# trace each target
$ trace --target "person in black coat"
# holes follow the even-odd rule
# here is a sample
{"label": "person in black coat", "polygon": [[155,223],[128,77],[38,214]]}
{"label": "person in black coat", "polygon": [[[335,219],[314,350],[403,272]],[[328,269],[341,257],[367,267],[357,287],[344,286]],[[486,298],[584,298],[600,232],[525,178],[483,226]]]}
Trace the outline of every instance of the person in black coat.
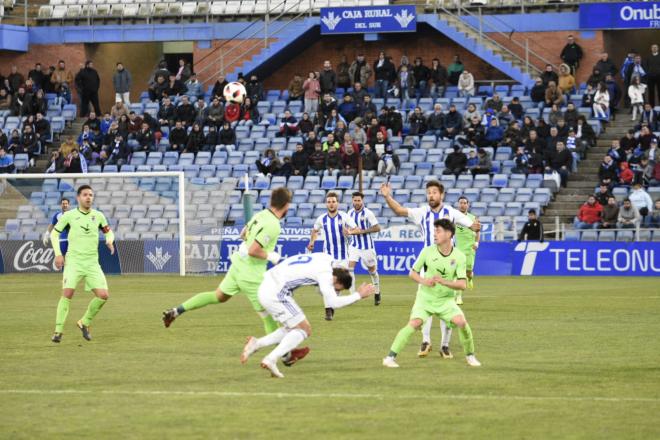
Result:
{"label": "person in black coat", "polygon": [[528,220],[523,227],[518,237],[518,241],[538,241],[543,242],[543,227],[542,223],[537,220],[536,211],[532,209],[528,213]]}
{"label": "person in black coat", "polygon": [[533,102],[540,105],[545,102],[545,98],[546,84],[545,85],[540,77],[535,79],[535,83],[530,92],[530,96]]}
{"label": "person in black coat", "polygon": [[180,152],[184,149],[186,145],[188,140],[187,131],[183,126],[181,121],[177,120],[175,124],[175,127],[170,130],[169,136],[170,150]]}
{"label": "person in black coat", "polygon": [[218,144],[223,145],[235,145],[237,140],[235,130],[231,126],[229,122],[224,122],[221,130],[217,133]]}
{"label": "person in black coat", "polygon": [[94,68],[92,61],[87,61],[84,68],[79,71],[75,78],[76,85],[81,92],[81,104],[80,113],[81,117],[86,117],[89,113],[89,105],[91,104],[97,114],[101,114],[98,91],[100,86],[100,78],[97,71]]}
{"label": "person in black coat", "polygon": [[306,176],[307,172],[308,164],[308,156],[306,153],[302,144],[298,143],[296,146],[296,151],[292,154],[291,159],[291,165],[293,170],[292,174],[297,175]]}
{"label": "person in black coat", "polygon": [[453,174],[457,176],[464,172],[467,168],[467,155],[461,151],[461,145],[455,144],[453,148],[453,152],[447,155],[445,159],[445,163],[446,169],[442,172],[446,175]]}
{"label": "person in black coat", "polygon": [[124,140],[123,136],[117,134],[113,142],[111,143],[106,151],[107,159],[108,157],[106,164],[112,165],[113,164],[120,166],[128,162],[131,151]]}
{"label": "person in black coat", "polygon": [[583,52],[581,48],[575,41],[573,35],[569,35],[567,44],[563,48],[560,56],[563,62],[567,64],[571,69],[571,73],[575,76],[576,71],[583,56]]}
{"label": "person in black coat", "polygon": [[189,153],[197,154],[197,152],[203,149],[205,141],[205,136],[201,125],[194,123],[189,134],[184,152]]}
{"label": "person in black coat", "polygon": [[556,151],[555,153],[551,155],[548,161],[548,167],[547,171],[553,170],[559,173],[561,180],[561,186],[566,187],[572,164],[573,158],[572,153],[565,147],[564,142],[557,142]]}

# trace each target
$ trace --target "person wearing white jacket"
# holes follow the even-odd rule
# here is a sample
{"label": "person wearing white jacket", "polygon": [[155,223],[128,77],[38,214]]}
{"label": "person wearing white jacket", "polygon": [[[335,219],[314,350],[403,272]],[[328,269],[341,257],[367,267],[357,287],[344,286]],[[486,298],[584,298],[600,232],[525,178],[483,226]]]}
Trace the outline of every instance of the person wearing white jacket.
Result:
{"label": "person wearing white jacket", "polygon": [[630,99],[632,110],[632,121],[635,121],[637,119],[637,115],[643,113],[644,97],[647,86],[641,82],[639,76],[633,76],[631,83],[628,89],[628,95]]}
{"label": "person wearing white jacket", "polygon": [[643,220],[647,220],[645,219],[652,214],[654,205],[652,200],[650,196],[643,188],[639,183],[633,185],[633,188],[628,197],[630,200],[633,206],[639,213],[643,218]]}
{"label": "person wearing white jacket", "polygon": [[459,77],[458,84],[458,88],[460,96],[464,97],[468,97],[474,96],[475,92],[474,78],[472,74],[466,70],[464,70]]}
{"label": "person wearing white jacket", "polygon": [[610,98],[607,86],[603,81],[599,85],[598,90],[595,94],[593,100],[593,106],[594,116],[599,119],[605,119],[608,117],[608,113]]}

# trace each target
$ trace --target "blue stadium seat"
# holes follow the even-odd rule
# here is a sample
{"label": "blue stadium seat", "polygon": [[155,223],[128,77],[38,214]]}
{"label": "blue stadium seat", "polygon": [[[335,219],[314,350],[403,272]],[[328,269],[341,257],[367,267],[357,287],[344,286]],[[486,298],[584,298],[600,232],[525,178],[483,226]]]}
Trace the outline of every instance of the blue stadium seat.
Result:
{"label": "blue stadium seat", "polygon": [[426,161],[426,151],[422,149],[413,149],[410,155],[410,162],[415,163],[423,162]]}
{"label": "blue stadium seat", "polygon": [[459,175],[457,180],[456,183],[456,188],[468,188],[472,186],[473,184],[473,179],[472,175],[468,175],[462,174],[464,175]]}
{"label": "blue stadium seat", "polygon": [[525,187],[526,183],[526,176],[523,174],[510,174],[507,186],[511,188],[520,188]]}
{"label": "blue stadium seat", "polygon": [[487,211],[487,215],[495,217],[502,216],[504,215],[505,211],[505,207],[503,203],[499,202],[493,202],[488,204]]}
{"label": "blue stadium seat", "polygon": [[482,217],[487,214],[486,213],[488,208],[486,203],[480,202],[473,202],[471,206],[471,210],[472,214],[478,217]]}
{"label": "blue stadium seat", "polygon": [[[175,164],[177,164],[179,157],[178,153],[173,151],[169,151],[164,154],[162,161],[162,164],[167,166]],[[149,160],[154,153],[150,153],[147,163],[149,163]]]}
{"label": "blue stadium seat", "polygon": [[337,183],[337,187],[338,189],[349,190],[353,188],[354,181],[352,176],[340,176]]}
{"label": "blue stadium seat", "polygon": [[456,177],[453,175],[443,175],[440,177],[440,181],[446,190],[447,189],[452,188],[456,186]]}
{"label": "blue stadium seat", "polygon": [[498,201],[499,193],[499,191],[495,188],[484,188],[481,192],[480,201],[488,203]]}
{"label": "blue stadium seat", "polygon": [[501,188],[506,187],[508,183],[508,176],[504,174],[495,174],[493,177],[491,185],[494,187]]}
{"label": "blue stadium seat", "polygon": [[516,191],[515,188],[507,187],[506,188],[502,188],[500,189],[497,197],[497,201],[506,203],[507,202],[511,202],[515,200]]}
{"label": "blue stadium seat", "polygon": [[398,175],[403,177],[410,176],[415,174],[415,170],[416,168],[414,163],[406,162],[402,162],[404,163],[401,163]]}
{"label": "blue stadium seat", "polygon": [[194,160],[194,164],[199,165],[206,165],[210,164],[211,160],[211,152],[205,151],[201,151],[197,153],[197,155]]}
{"label": "blue stadium seat", "polygon": [[422,183],[422,177],[413,175],[411,176],[407,176],[405,180],[404,188],[409,190],[418,189],[421,187]]}
{"label": "blue stadium seat", "polygon": [[397,189],[402,189],[404,185],[405,179],[404,181],[404,177],[395,175],[391,175],[389,179],[389,185],[390,183],[392,189],[396,190]]}
{"label": "blue stadium seat", "polygon": [[337,181],[336,177],[332,176],[324,176],[321,182],[321,188],[325,190],[334,190],[337,186]]}
{"label": "blue stadium seat", "polygon": [[581,240],[584,241],[598,241],[598,237],[599,237],[598,231],[592,230],[583,230],[581,234]]}
{"label": "blue stadium seat", "polygon": [[509,160],[511,157],[512,151],[511,147],[503,146],[498,148],[494,157],[494,160],[498,160],[502,161]]}
{"label": "blue stadium seat", "polygon": [[254,184],[253,188],[257,190],[265,190],[269,189],[270,184],[270,180],[268,177],[262,176],[258,176],[255,181]]}
{"label": "blue stadium seat", "polygon": [[418,176],[426,176],[432,174],[433,174],[433,169],[434,165],[430,162],[422,162],[415,165],[415,172],[414,174]]}
{"label": "blue stadium seat", "polygon": [[541,174],[529,174],[527,177],[526,183],[526,187],[529,188],[538,188],[542,186],[543,182],[543,175]]}
{"label": "blue stadium seat", "polygon": [[[179,156],[178,160],[178,164],[184,166],[188,165],[192,165],[195,159],[195,157],[193,153],[183,153]],[[166,155],[167,157],[167,152]]]}
{"label": "blue stadium seat", "polygon": [[308,199],[309,203],[320,204],[324,204],[325,200],[325,191],[318,189],[314,189],[309,192]]}
{"label": "blue stadium seat", "polygon": [[490,176],[487,174],[477,174],[474,178],[473,186],[477,188],[486,188],[490,186]]}
{"label": "blue stadium seat", "polygon": [[[451,188],[446,190],[444,202],[449,204],[451,205],[455,205],[458,200],[459,197],[463,194],[463,190],[461,189],[455,188]],[[424,195],[424,200],[426,200],[426,195]]]}
{"label": "blue stadium seat", "polygon": [[[616,235],[616,240],[619,241],[633,241],[634,239],[634,231],[630,230],[625,230],[627,231],[618,231]],[[601,238],[602,236],[602,231],[601,233]]]}

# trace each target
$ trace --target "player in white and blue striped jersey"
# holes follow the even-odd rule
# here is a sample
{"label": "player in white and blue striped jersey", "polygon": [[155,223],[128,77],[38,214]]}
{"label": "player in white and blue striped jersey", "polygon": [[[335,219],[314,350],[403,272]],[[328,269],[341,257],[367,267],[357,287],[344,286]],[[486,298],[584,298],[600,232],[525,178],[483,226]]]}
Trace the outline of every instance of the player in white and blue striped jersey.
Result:
{"label": "player in white and blue striped jersey", "polygon": [[[453,223],[470,229],[477,232],[481,229],[478,220],[474,221],[467,216],[451,206],[444,203],[444,187],[438,180],[431,180],[426,183],[427,204],[416,208],[406,208],[400,205],[392,196],[392,190],[389,184],[382,184],[380,190],[388,205],[397,216],[407,217],[412,222],[419,226],[423,235],[425,247],[432,245],[434,241],[434,224],[435,220],[444,218],[448,219]],[[422,331],[423,342],[417,356],[426,357],[432,348],[430,338],[432,318],[429,318],[424,324]],[[449,343],[451,336],[451,329],[445,322],[441,320],[442,337],[441,354],[446,358],[452,358],[449,348]]]}
{"label": "player in white and blue striped jersey", "polygon": [[[338,194],[329,191],[326,195],[326,203],[327,213],[320,215],[314,224],[309,243],[307,247],[309,252],[313,252],[315,242],[318,236],[319,232],[323,231],[324,239],[324,243],[323,252],[333,257],[333,266],[348,269],[348,254],[350,243],[350,235],[357,232],[356,225],[346,212],[339,210]],[[330,307],[326,307],[326,320],[332,320],[335,311]]]}
{"label": "player in white and blue striped jersey", "polygon": [[379,232],[381,228],[376,217],[372,211],[364,206],[364,197],[362,193],[355,191],[352,195],[352,200],[353,208],[348,211],[348,215],[354,222],[357,226],[358,230],[353,236],[351,245],[349,248],[349,270],[355,286],[355,266],[359,260],[366,266],[371,278],[372,282],[376,289],[374,300],[376,306],[380,304],[381,298],[379,286],[379,275],[377,269],[377,257],[374,244],[373,235]]}

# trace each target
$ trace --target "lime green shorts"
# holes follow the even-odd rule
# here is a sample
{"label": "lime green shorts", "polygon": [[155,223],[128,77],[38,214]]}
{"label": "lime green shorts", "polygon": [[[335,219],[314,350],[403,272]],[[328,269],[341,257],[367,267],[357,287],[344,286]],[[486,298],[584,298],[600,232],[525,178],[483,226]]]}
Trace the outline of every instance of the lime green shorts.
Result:
{"label": "lime green shorts", "polygon": [[264,276],[257,276],[254,274],[240,274],[238,270],[233,268],[235,266],[230,266],[229,270],[219,286],[219,289],[225,294],[229,296],[233,296],[242,292],[246,295],[252,306],[255,311],[259,312],[264,310],[258,299],[258,289]]}
{"label": "lime green shorts", "polygon": [[108,289],[107,282],[101,267],[97,262],[89,264],[79,263],[75,261],[66,260],[63,272],[63,289],[76,289],[81,280],[85,280],[85,290],[90,291],[94,289]]}
{"label": "lime green shorts", "polygon": [[458,306],[453,298],[448,299],[440,304],[434,305],[427,304],[424,300],[420,300],[418,296],[411,310],[410,319],[421,319],[424,323],[430,316],[437,316],[453,328],[455,325],[451,323],[451,319],[459,315],[463,316],[464,314],[460,307]]}
{"label": "lime green shorts", "polygon": [[469,250],[460,249],[459,247],[459,250],[465,254],[466,258],[466,270],[469,271],[473,271],[475,260],[476,253],[474,249],[470,248]]}

